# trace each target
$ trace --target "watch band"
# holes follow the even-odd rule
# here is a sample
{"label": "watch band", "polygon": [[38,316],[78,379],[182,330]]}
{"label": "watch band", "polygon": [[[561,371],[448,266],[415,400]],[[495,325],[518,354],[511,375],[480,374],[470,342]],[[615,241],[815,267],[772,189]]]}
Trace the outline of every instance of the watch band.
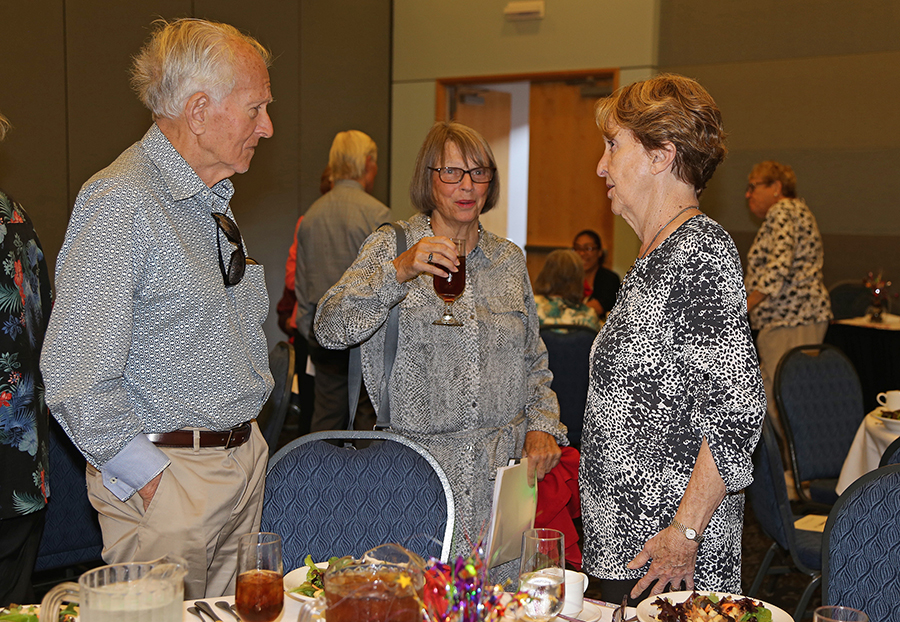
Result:
{"label": "watch band", "polygon": [[671,525],[685,536],[685,538],[698,544],[699,545],[704,539],[704,535],[689,527],[687,527],[675,519],[673,518]]}

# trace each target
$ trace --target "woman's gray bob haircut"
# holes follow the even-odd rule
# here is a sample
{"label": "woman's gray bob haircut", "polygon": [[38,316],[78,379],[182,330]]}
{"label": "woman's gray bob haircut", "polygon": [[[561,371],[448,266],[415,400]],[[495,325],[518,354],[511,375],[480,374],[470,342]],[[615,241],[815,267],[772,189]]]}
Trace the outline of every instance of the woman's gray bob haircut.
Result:
{"label": "woman's gray bob haircut", "polygon": [[271,55],[258,41],[227,24],[191,18],[183,18],[171,22],[161,19],[154,22],[155,30],[150,39],[134,59],[132,69],[131,84],[142,102],[152,113],[155,118],[176,118],[182,114],[184,105],[188,98],[198,92],[206,92],[217,104],[230,94],[234,86],[235,49],[242,45],[248,45],[260,55],[267,67],[271,64]]}

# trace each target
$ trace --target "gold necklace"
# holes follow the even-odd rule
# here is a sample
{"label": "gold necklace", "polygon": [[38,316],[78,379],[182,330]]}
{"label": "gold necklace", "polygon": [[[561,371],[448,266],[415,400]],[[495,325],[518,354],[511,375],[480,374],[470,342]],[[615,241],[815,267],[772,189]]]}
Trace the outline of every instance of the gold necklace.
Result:
{"label": "gold necklace", "polygon": [[677,213],[659,229],[655,236],[652,239],[647,247],[647,250],[641,255],[637,258],[641,259],[645,258],[652,248],[654,243],[664,229],[676,219],[681,215],[687,211],[693,209],[699,209],[699,206],[689,206],[684,208]]}

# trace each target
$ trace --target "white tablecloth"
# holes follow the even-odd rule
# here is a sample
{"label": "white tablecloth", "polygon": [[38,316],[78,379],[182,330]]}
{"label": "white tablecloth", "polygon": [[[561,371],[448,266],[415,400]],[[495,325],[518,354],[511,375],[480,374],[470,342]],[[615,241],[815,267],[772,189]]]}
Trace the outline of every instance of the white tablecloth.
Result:
{"label": "white tablecloth", "polygon": [[[591,603],[590,610],[591,616],[584,616],[591,622],[611,622],[614,605],[597,601],[585,599],[586,602]],[[285,594],[284,608],[281,615],[276,622],[295,622],[300,612],[301,603]],[[219,598],[199,599],[209,603],[218,616],[225,622],[235,622],[234,618],[227,612],[215,606],[215,602],[223,600],[231,604],[234,600],[234,595]],[[188,607],[193,606],[194,601],[185,601],[184,606],[184,622],[200,622],[196,616],[187,612]],[[636,615],[635,609],[628,607],[625,613],[629,617]],[[568,619],[580,620],[585,618],[577,617]],[[587,606],[583,613],[587,613],[589,609]],[[208,621],[204,613],[204,619]]]}
{"label": "white tablecloth", "polygon": [[880,407],[866,415],[859,428],[843,465],[836,489],[838,494],[843,493],[849,485],[864,474],[876,469],[884,452],[891,442],[900,437],[900,420],[885,419],[877,416],[881,411]]}

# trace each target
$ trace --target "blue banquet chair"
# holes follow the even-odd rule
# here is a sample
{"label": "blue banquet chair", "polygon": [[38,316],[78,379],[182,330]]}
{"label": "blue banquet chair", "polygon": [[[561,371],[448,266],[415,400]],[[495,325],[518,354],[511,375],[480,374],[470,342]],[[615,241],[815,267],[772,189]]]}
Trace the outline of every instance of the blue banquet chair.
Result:
{"label": "blue banquet chair", "polygon": [[[756,597],[766,577],[773,577],[772,587],[778,576],[792,572],[799,572],[808,576],[809,580],[798,602],[794,616],[794,620],[803,620],[807,606],[815,590],[821,582],[821,567],[822,533],[797,529],[794,521],[799,517],[794,515],[790,504],[781,456],[773,425],[766,414],[760,439],[753,456],[754,472],[753,481],[746,491],[754,513],[765,534],[774,541],[765,556],[747,596]],[[772,567],[772,561],[778,551],[789,556],[791,565]]]}
{"label": "blue banquet chair", "polygon": [[[541,328],[540,334],[548,350],[548,365],[553,375],[551,389],[556,393],[560,408],[560,421],[567,426],[567,435],[571,445],[576,448],[580,448],[589,377],[591,347],[598,332],[588,327],[561,325]],[[569,332],[558,332],[553,329],[565,329]]]}
{"label": "blue banquet chair", "polygon": [[86,460],[78,450],[58,423],[51,417],[50,423],[49,454],[50,465],[49,472],[50,495],[42,537],[36,562],[35,571],[42,571],[71,567],[85,564],[92,566],[101,563],[102,537],[96,512],[88,499],[85,474]]}
{"label": "blue banquet chair", "polygon": [[879,463],[879,467],[883,467],[892,464],[900,464],[900,436],[887,447],[883,453]]}
{"label": "blue banquet chair", "polygon": [[277,343],[269,353],[269,367],[275,381],[275,386],[257,418],[257,422],[265,439],[268,444],[270,457],[275,453],[290,403],[292,384],[295,368],[295,355],[293,346],[289,342],[282,341]]}
{"label": "blue banquet chair", "polygon": [[869,617],[870,622],[897,622],[900,609],[900,464],[892,464],[863,475],[847,488],[835,504],[826,523],[823,539],[823,604],[850,607],[864,611]]}
{"label": "blue banquet chair", "polygon": [[[840,349],[826,344],[800,346],[789,350],[782,358],[777,367],[774,380],[774,391],[787,445],[796,492],[802,503],[830,506],[838,499],[835,489],[844,462],[856,433],[865,415],[861,385],[853,365]],[[809,484],[809,492],[803,487],[804,482]]]}
{"label": "blue banquet chair", "polygon": [[[317,562],[327,561],[330,557],[349,555],[359,557],[368,550],[384,543],[397,543],[426,559],[433,557],[446,561],[449,555],[454,523],[454,500],[449,481],[442,468],[424,447],[400,435],[378,431],[324,431],[301,436],[280,449],[269,461],[262,515],[262,530],[278,533],[282,537],[285,572],[302,566],[307,553]],[[367,446],[358,450],[348,443],[360,440],[373,441]],[[330,440],[346,441],[344,446],[331,445]]]}

